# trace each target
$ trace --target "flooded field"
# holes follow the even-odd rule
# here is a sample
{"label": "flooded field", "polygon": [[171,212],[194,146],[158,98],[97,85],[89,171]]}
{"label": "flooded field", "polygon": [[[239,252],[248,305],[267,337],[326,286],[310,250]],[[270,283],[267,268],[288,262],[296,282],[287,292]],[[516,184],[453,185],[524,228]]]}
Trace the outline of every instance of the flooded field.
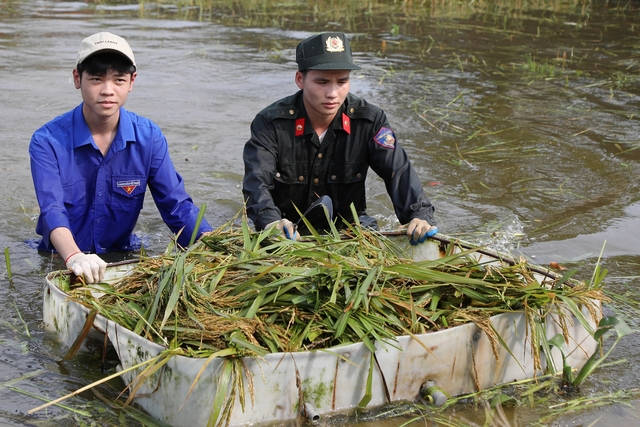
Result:
{"label": "flooded field", "polygon": [[[64,267],[60,260],[32,249],[38,210],[29,169],[28,145],[32,133],[44,123],[76,106],[81,99],[70,78],[80,40],[97,31],[111,31],[128,39],[135,53],[140,73],[126,108],[157,122],[168,138],[171,156],[196,204],[207,204],[207,219],[214,227],[225,223],[242,209],[242,151],[254,115],[270,103],[294,92],[295,47],[303,38],[321,31],[343,31],[349,35],[355,60],[363,69],[352,73],[352,92],[384,108],[434,204],[441,232],[527,258],[544,265],[554,262],[577,270],[580,278],[589,278],[598,263],[608,270],[606,289],[612,299],[605,311],[621,315],[636,329],[640,299],[640,2],[536,1],[417,2],[413,1],[280,2],[230,1],[167,3],[91,2],[32,0],[0,1],[0,164],[3,177],[0,242],[10,258],[10,268],[0,267],[0,385],[0,424],[15,426],[73,426],[150,425],[143,415],[113,407],[110,403],[124,386],[118,381],[81,394],[43,412],[28,414],[29,409],[76,390],[114,370],[116,361],[101,362],[97,355],[60,362],[66,351],[42,326],[42,293],[45,274]],[[506,422],[487,414],[481,401],[472,399],[425,418],[410,404],[328,423],[366,427],[396,426],[418,417],[411,425],[506,425],[603,426],[636,425],[638,415],[640,374],[639,335],[626,336],[603,366],[573,396],[551,393],[528,400],[516,386],[511,391],[518,401],[504,405]],[[151,254],[161,254],[171,239],[149,195],[137,228]],[[372,176],[367,184],[369,211],[386,230],[398,225],[382,181]],[[110,262],[137,256],[112,253]]]}

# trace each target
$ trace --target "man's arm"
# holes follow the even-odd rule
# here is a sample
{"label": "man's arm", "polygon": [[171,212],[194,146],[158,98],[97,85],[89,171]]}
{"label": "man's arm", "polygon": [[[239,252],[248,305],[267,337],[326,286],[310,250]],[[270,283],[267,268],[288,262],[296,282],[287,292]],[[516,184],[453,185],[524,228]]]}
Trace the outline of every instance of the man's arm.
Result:
{"label": "man's arm", "polygon": [[51,242],[58,252],[62,259],[66,260],[70,256],[76,253],[82,252],[76,243],[71,232],[69,228],[63,227],[58,227],[51,231],[49,238]]}
{"label": "man's arm", "polygon": [[67,212],[64,201],[64,194],[59,165],[57,161],[58,156],[46,136],[40,135],[36,132],[31,140],[29,148],[31,174],[40,211],[36,230],[42,237],[44,246],[48,248],[52,246],[55,248],[50,239],[53,230],[59,227],[65,227],[68,231],[70,226]]}
{"label": "man's arm", "polygon": [[242,190],[246,206],[247,213],[257,230],[261,230],[272,224],[281,221],[281,213],[274,202],[271,192],[274,188],[274,180],[276,172],[278,153],[278,147],[275,132],[272,128],[259,114],[251,124],[251,137],[244,146],[243,159],[245,167]]}
{"label": "man's arm", "polygon": [[64,191],[58,161],[59,153],[55,153],[46,132],[37,131],[32,137],[29,148],[31,170],[34,187],[40,209],[37,231],[41,234],[46,247],[53,246],[64,260],[67,267],[79,276],[84,276],[86,283],[94,283],[102,281],[106,270],[106,263],[96,255],[87,255],[82,253],[72,234],[66,208],[64,202]]}
{"label": "man's arm", "polygon": [[65,262],[66,265],[75,275],[84,277],[86,283],[97,283],[103,281],[106,270],[107,263],[95,254],[84,254],[77,245],[70,230],[65,227],[58,227],[51,231],[49,238],[51,242]]}
{"label": "man's arm", "polygon": [[416,172],[412,166],[405,151],[397,141],[394,132],[388,124],[385,113],[381,111],[377,118],[377,132],[369,143],[371,164],[372,169],[384,180],[387,191],[393,204],[396,215],[401,223],[407,227],[407,233],[412,244],[422,243],[430,236],[437,232],[436,223],[434,215],[435,209],[424,193],[422,185]]}

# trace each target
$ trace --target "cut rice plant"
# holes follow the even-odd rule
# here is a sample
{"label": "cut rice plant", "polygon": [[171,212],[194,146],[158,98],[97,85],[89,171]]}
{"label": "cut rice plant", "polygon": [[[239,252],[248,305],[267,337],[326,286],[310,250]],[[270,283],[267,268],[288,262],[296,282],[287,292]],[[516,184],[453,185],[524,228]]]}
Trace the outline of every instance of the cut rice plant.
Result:
{"label": "cut rice plant", "polygon": [[[260,356],[270,352],[296,352],[363,341],[374,351],[373,342],[378,341],[393,342],[394,338],[407,332],[423,333],[470,322],[482,325],[488,317],[505,311],[522,310],[530,312],[533,321],[550,311],[561,301],[575,301],[574,314],[588,323],[578,306],[585,305],[596,321],[598,308],[592,301],[605,299],[598,289],[587,288],[583,283],[570,283],[568,274],[559,279],[546,278],[543,284],[536,281],[528,263],[523,258],[513,265],[505,262],[500,266],[481,260],[475,249],[457,251],[455,244],[445,249],[447,254],[438,260],[414,261],[381,234],[353,226],[341,233],[308,236],[304,241],[283,240],[271,230],[250,233],[246,221],[236,227],[231,222],[205,236],[187,250],[173,249],[158,257],[142,258],[131,274],[111,286],[105,285],[72,287],[69,292],[74,299],[97,310],[101,315],[130,329],[156,343],[197,351],[203,357],[229,347],[237,348],[239,356]],[[105,294],[100,298],[94,298],[91,289]]]}
{"label": "cut rice plant", "polygon": [[[600,302],[606,299],[601,290],[602,275],[598,275],[598,283],[589,285],[572,279],[572,272],[561,276],[545,274],[524,259],[488,257],[482,248],[469,248],[454,241],[441,245],[442,256],[434,260],[416,261],[382,234],[352,224],[339,231],[333,225],[327,234],[319,234],[307,223],[312,234],[296,241],[281,238],[278,230],[252,231],[244,217],[237,225],[235,219],[205,235],[186,250],[173,244],[159,257],[142,257],[131,272],[112,284],[71,285],[65,290],[71,298],[106,318],[167,349],[163,359],[146,367],[128,387],[134,396],[137,386],[162,369],[167,357],[175,355],[224,360],[208,425],[227,424],[237,396],[243,407],[246,393],[253,399],[253,380],[242,362],[242,357],[260,358],[268,354],[320,350],[361,342],[371,351],[368,386],[359,406],[365,407],[371,398],[370,381],[377,364],[375,356],[378,346],[397,347],[397,336],[414,336],[472,322],[489,338],[494,356],[499,357],[498,347],[503,347],[515,358],[504,339],[494,329],[490,317],[501,313],[518,311],[526,314],[528,325],[527,333],[536,370],[541,370],[554,342],[548,342],[544,330],[547,315],[553,314],[567,340],[569,323],[575,318],[591,332],[600,317]],[[301,393],[298,407],[305,408],[305,396]],[[429,352],[429,348],[416,339]]]}

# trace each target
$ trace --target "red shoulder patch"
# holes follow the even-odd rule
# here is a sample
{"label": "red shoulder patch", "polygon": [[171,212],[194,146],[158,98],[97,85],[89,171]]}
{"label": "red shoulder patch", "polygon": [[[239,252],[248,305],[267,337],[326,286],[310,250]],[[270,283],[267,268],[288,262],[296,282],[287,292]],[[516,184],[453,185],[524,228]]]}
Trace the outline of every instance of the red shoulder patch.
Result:
{"label": "red shoulder patch", "polygon": [[378,132],[374,138],[374,141],[381,146],[385,148],[394,149],[395,147],[395,135],[392,129],[386,127],[382,127]]}
{"label": "red shoulder patch", "polygon": [[350,118],[346,114],[342,113],[342,118],[343,130],[348,134],[352,133],[351,132],[350,123]]}
{"label": "red shoulder patch", "polygon": [[300,118],[295,121],[295,136],[301,136],[304,134],[305,122],[305,118]]}

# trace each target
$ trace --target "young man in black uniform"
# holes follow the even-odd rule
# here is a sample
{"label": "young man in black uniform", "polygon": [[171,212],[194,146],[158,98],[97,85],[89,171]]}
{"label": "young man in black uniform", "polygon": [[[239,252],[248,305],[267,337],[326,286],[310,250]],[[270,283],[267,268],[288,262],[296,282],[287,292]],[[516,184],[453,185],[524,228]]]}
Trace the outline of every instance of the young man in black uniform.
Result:
{"label": "young man in black uniform", "polygon": [[319,197],[325,195],[331,198],[338,227],[342,224],[342,219],[353,222],[350,204],[354,205],[359,216],[366,216],[365,182],[369,166],[383,179],[400,223],[407,224],[407,234],[413,244],[421,243],[436,232],[433,206],[423,191],[421,183],[405,152],[398,143],[383,110],[350,93],[350,71],[361,68],[353,63],[349,42],[343,33],[324,33],[307,38],[296,47],[297,70],[294,81],[301,91],[278,101],[258,113],[251,125],[251,137],[244,148],[245,173],[243,183],[243,192],[248,214],[258,231],[272,226],[280,229],[286,237],[295,239],[298,235],[294,226],[300,216],[297,209],[302,212]]}

